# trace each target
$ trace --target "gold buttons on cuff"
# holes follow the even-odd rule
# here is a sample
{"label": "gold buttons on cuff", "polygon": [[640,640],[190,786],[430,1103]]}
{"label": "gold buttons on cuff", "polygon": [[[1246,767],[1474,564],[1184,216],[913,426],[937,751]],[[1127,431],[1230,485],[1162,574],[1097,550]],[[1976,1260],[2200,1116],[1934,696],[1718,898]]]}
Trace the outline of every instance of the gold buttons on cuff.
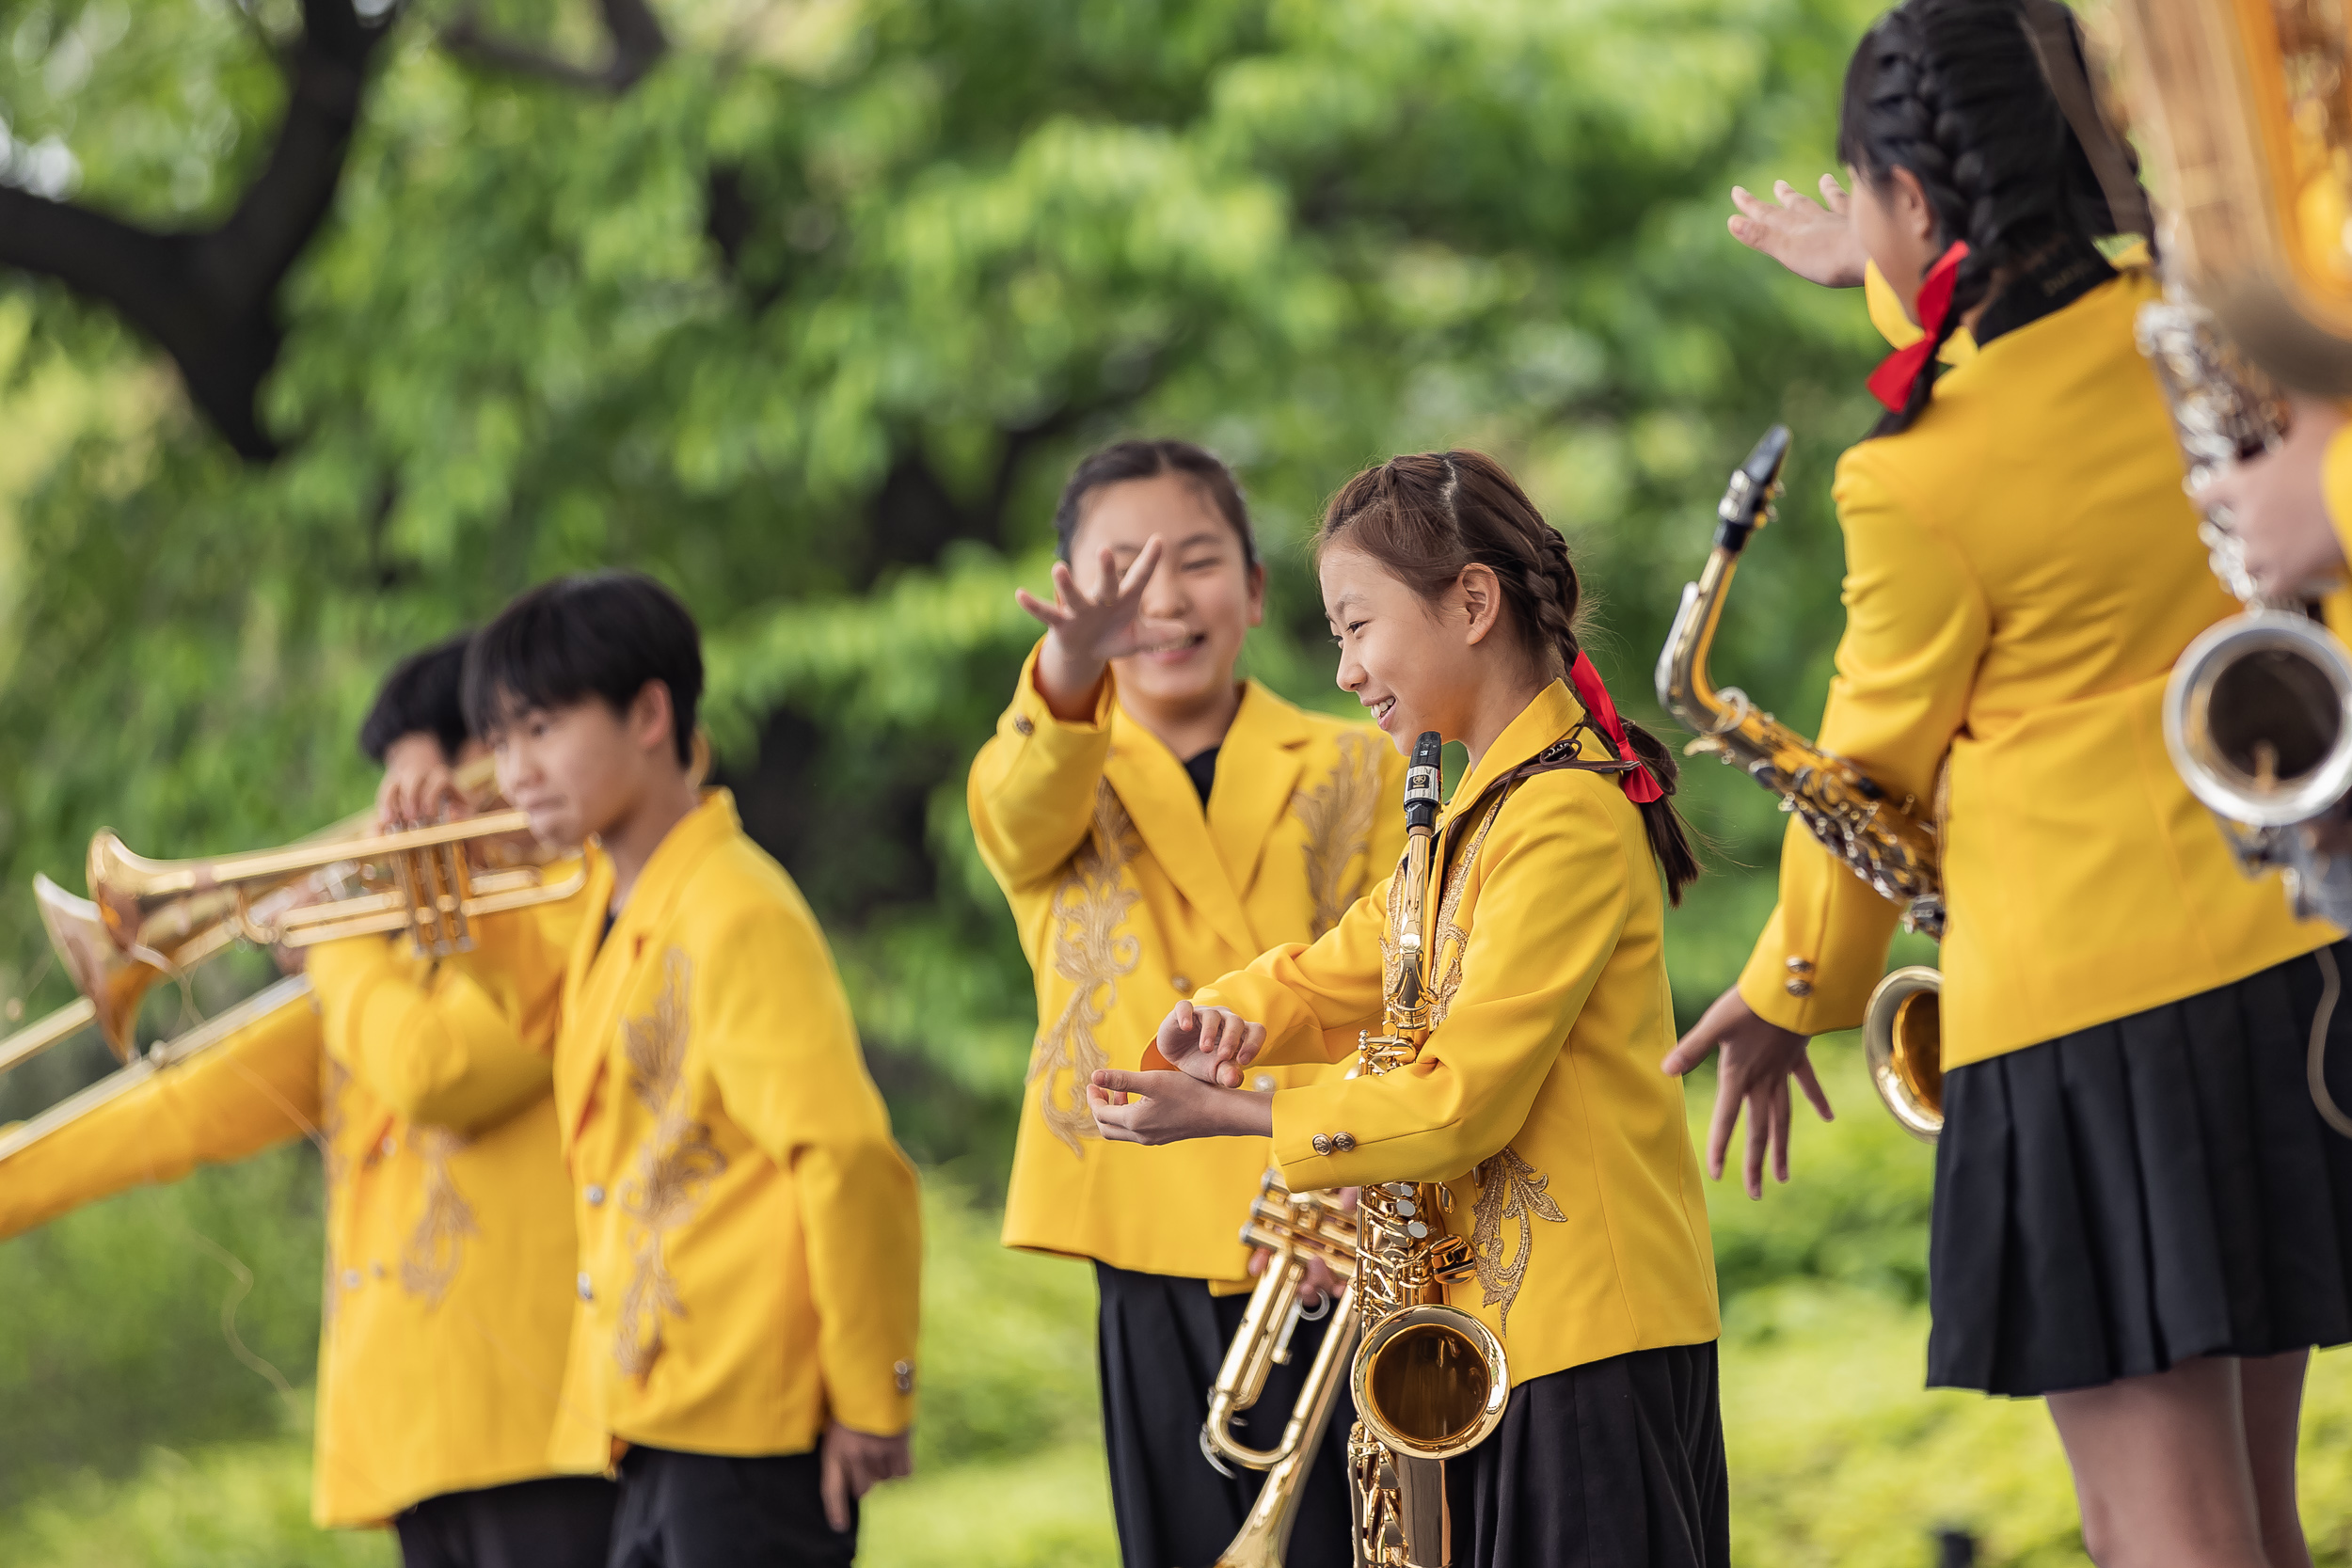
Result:
{"label": "gold buttons on cuff", "polygon": [[1333,1135],[1330,1141],[1333,1151],[1343,1154],[1354,1150],[1357,1146],[1356,1141],[1349,1132],[1343,1131]]}
{"label": "gold buttons on cuff", "polygon": [[893,1370],[896,1388],[901,1395],[913,1393],[914,1386],[914,1373],[913,1366],[909,1361],[902,1359],[894,1363]]}
{"label": "gold buttons on cuff", "polygon": [[1311,1148],[1316,1155],[1329,1155],[1334,1149],[1334,1140],[1327,1134],[1317,1132],[1310,1140]]}
{"label": "gold buttons on cuff", "polygon": [[1024,737],[1034,734],[1035,724],[1026,715],[1016,715],[1012,721],[1014,730]]}
{"label": "gold buttons on cuff", "polygon": [[1813,990],[1812,982],[1806,977],[1814,972],[1815,966],[1811,960],[1799,957],[1788,957],[1784,963],[1791,977],[1784,985],[1788,995],[1801,998],[1809,996]]}
{"label": "gold buttons on cuff", "polygon": [[592,1183],[585,1188],[583,1196],[589,1207],[600,1207],[605,1200],[606,1193],[603,1185]]}
{"label": "gold buttons on cuff", "polygon": [[1170,979],[1171,988],[1177,994],[1188,996],[1194,990],[1194,984],[1187,976],[1181,974],[1171,974]]}

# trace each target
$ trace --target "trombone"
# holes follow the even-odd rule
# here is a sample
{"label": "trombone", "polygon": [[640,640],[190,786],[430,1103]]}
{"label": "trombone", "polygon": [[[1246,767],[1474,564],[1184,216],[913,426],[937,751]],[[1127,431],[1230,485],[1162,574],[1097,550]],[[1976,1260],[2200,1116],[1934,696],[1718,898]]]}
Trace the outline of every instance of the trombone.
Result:
{"label": "trombone", "polygon": [[[82,997],[0,1040],[0,1075],[96,1024],[121,1068],[113,1075],[0,1137],[0,1156],[10,1153],[167,1067],[199,1053],[262,1015],[309,994],[308,984],[279,983],[198,1029],[138,1053],[135,1033],[139,1004],[157,981],[179,977],[238,942],[296,948],[363,935],[407,931],[419,956],[439,958],[470,949],[475,919],[569,897],[585,883],[585,865],[550,879],[551,855],[512,843],[530,829],[527,813],[506,808],[466,819],[387,832],[375,832],[373,812],[358,814],[295,846],[215,859],[161,861],[132,854],[110,830],[95,835],[87,860],[90,898],[76,897],[44,877],[35,877],[35,898],[53,944]],[[491,764],[485,758],[455,775],[460,789],[479,792],[491,782]]]}

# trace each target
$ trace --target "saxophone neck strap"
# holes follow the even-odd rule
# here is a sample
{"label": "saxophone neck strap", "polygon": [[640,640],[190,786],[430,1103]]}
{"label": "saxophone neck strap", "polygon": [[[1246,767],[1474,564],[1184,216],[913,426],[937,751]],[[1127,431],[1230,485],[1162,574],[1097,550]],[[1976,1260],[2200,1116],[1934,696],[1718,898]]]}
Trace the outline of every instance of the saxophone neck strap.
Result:
{"label": "saxophone neck strap", "polygon": [[[1639,762],[1618,756],[1606,734],[1594,724],[1582,721],[1534,757],[1493,780],[1467,808],[1454,814],[1445,830],[1443,854],[1436,882],[1442,887],[1467,823],[1479,816],[1491,800],[1498,807],[1526,781],[1540,774],[1563,770],[1576,770],[1621,776],[1637,770]],[[1588,759],[1581,755],[1585,736],[1596,739],[1605,756]]]}

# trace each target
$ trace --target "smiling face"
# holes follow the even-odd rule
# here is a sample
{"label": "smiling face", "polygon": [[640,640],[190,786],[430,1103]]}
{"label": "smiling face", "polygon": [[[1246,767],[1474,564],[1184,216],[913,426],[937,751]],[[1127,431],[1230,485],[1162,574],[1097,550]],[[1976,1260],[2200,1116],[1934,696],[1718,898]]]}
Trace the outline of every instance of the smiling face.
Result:
{"label": "smiling face", "polygon": [[1104,486],[1088,497],[1071,542],[1071,557],[1081,586],[1090,594],[1101,592],[1099,552],[1109,547],[1122,575],[1153,534],[1163,539],[1165,553],[1146,588],[1139,610],[1144,618],[1174,621],[1186,628],[1184,638],[1169,646],[1114,660],[1122,703],[1147,722],[1155,712],[1184,713],[1218,700],[1233,682],[1235,666],[1246,633],[1263,620],[1263,567],[1248,564],[1239,535],[1197,483],[1183,474],[1166,473]]}
{"label": "smiling face", "polygon": [[1457,583],[1433,604],[1364,551],[1335,541],[1323,547],[1318,563],[1327,619],[1340,653],[1336,682],[1360,701],[1400,752],[1408,755],[1416,736],[1429,729],[1456,740],[1470,731],[1470,705],[1492,661],[1491,649],[1481,652],[1494,627],[1492,609],[1486,610],[1484,629],[1478,626],[1471,593]]}

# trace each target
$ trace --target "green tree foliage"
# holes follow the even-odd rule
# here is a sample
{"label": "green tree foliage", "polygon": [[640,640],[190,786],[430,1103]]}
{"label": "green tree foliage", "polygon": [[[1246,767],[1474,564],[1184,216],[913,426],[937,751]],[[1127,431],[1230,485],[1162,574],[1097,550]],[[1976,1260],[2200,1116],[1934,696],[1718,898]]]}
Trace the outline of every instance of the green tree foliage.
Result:
{"label": "green tree foliage", "polygon": [[[461,19],[548,56],[594,63],[609,42],[579,0],[419,1],[381,46],[336,206],[280,299],[286,340],[262,406],[284,456],[248,465],[193,415],[168,367],[112,314],[49,281],[0,278],[0,887],[45,870],[72,886],[90,831],[111,823],[140,851],[186,855],[287,840],[357,807],[371,783],[350,737],[387,663],[551,573],[616,562],[653,570],[687,597],[709,636],[712,728],[725,778],[825,919],[905,1141],[986,1193],[1000,1178],[1032,1021],[1026,973],[962,817],[962,776],[1032,634],[1009,590],[1041,580],[1059,478],[1089,445],[1134,431],[1203,438],[1241,468],[1274,562],[1273,614],[1248,654],[1251,671],[1301,700],[1337,704],[1303,539],[1324,498],[1358,465],[1399,450],[1474,444],[1502,453],[1579,549],[1594,610],[1593,652],[1629,710],[1647,712],[1648,668],[1730,464],[1774,417],[1800,432],[1783,520],[1750,553],[1718,664],[1801,724],[1819,715],[1840,556],[1824,498],[1831,455],[1867,423],[1858,382],[1875,349],[1858,301],[1797,285],[1724,236],[1725,187],[1826,167],[1837,71],[1868,6],[1834,0],[667,0],[668,53],[612,91],[508,69],[449,40]],[[293,0],[25,0],[0,11],[0,176],[159,230],[217,223],[257,174],[285,103],[268,52],[299,24]],[[1675,928],[1677,999],[1691,1010],[1728,978],[1762,912],[1781,820],[1755,789],[1707,765],[1685,798],[1721,853]],[[26,900],[0,899],[0,968],[35,1010],[65,999]],[[64,1324],[23,1343],[24,1365],[65,1366]],[[69,1410],[42,1431],[68,1451],[86,1437]],[[85,1049],[37,1088],[101,1068]],[[170,995],[150,1005],[151,1033],[184,1013]]]}

